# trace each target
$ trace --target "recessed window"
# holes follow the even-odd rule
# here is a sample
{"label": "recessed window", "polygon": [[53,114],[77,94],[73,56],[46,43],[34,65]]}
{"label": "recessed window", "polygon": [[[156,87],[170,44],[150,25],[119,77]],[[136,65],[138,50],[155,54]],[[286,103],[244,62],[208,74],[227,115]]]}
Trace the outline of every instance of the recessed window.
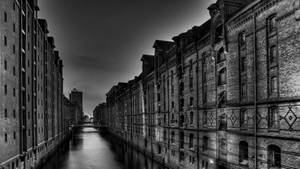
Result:
{"label": "recessed window", "polygon": [[7,60],[4,60],[4,69],[7,70]]}
{"label": "recessed window", "polygon": [[245,32],[241,32],[238,36],[239,36],[238,40],[239,46],[242,50],[243,47],[244,49],[246,45],[246,36]]}
{"label": "recessed window", "polygon": [[224,68],[220,70],[219,75],[219,79],[218,77],[219,83],[217,84],[222,85],[226,84],[226,68]]}
{"label": "recessed window", "polygon": [[247,87],[246,83],[242,83],[241,86],[241,94],[242,98],[245,98],[247,95]]}
{"label": "recessed window", "polygon": [[189,138],[189,148],[193,148],[194,146],[194,134],[190,133]]}
{"label": "recessed window", "polygon": [[274,76],[271,78],[270,89],[270,93],[272,94],[276,94],[278,89],[278,81],[276,76]]}
{"label": "recessed window", "polygon": [[15,141],[16,139],[16,132],[14,130],[13,137]]}
{"label": "recessed window", "polygon": [[13,113],[13,117],[16,118],[16,110],[14,108]]}
{"label": "recessed window", "polygon": [[7,22],[8,19],[7,12],[4,12],[4,22]]}
{"label": "recessed window", "polygon": [[17,53],[16,52],[16,47],[17,46],[13,45],[13,54]]}
{"label": "recessed window", "polygon": [[5,107],[4,112],[4,116],[6,120],[8,117],[8,111]]}
{"label": "recessed window", "polygon": [[17,68],[13,67],[13,74],[15,77],[16,73],[16,69]]}
{"label": "recessed window", "polygon": [[242,57],[241,60],[241,70],[242,72],[246,71],[247,64],[247,60],[246,57]]}
{"label": "recessed window", "polygon": [[4,138],[6,144],[8,141],[8,135],[9,134],[5,133],[5,140]]}
{"label": "recessed window", "polygon": [[245,141],[241,141],[239,144],[239,163],[242,165],[248,165],[249,160],[248,157],[249,159],[248,154],[248,143]]}
{"label": "recessed window", "polygon": [[203,125],[206,125],[207,124],[207,120],[208,116],[207,111],[204,111],[203,114],[203,120],[202,118],[203,122]]}
{"label": "recessed window", "polygon": [[281,150],[278,146],[274,145],[269,145],[267,149],[268,153],[268,159],[267,163],[268,165],[268,169],[277,169],[281,168]]}
{"label": "recessed window", "polygon": [[278,124],[279,117],[277,107],[270,107],[268,111],[268,127],[271,129],[275,129],[279,127]]}
{"label": "recessed window", "polygon": [[190,106],[193,106],[194,102],[194,98],[192,97],[190,97]]}
{"label": "recessed window", "polygon": [[13,95],[15,98],[16,94],[16,90],[17,89],[13,88]]}
{"label": "recessed window", "polygon": [[274,45],[270,47],[270,51],[269,58],[270,64],[272,64],[277,62],[277,49],[275,45]]}
{"label": "recessed window", "polygon": [[203,151],[206,151],[208,148],[208,140],[209,140],[207,136],[204,136],[203,139],[203,143],[202,147]]}
{"label": "recessed window", "polygon": [[270,33],[276,31],[276,18],[274,15],[268,18],[268,30]]}
{"label": "recessed window", "polygon": [[7,85],[4,85],[4,94],[7,95]]}
{"label": "recessed window", "polygon": [[4,36],[4,45],[7,46],[7,38],[8,37]]}
{"label": "recessed window", "polygon": [[16,25],[17,24],[13,23],[13,32],[16,32]]}
{"label": "recessed window", "polygon": [[222,46],[221,50],[220,48],[217,54],[217,61],[218,63],[223,61],[227,58],[225,58],[224,48]]}
{"label": "recessed window", "polygon": [[240,124],[242,128],[244,125],[246,125],[247,119],[247,110],[245,109],[241,109],[240,114]]}
{"label": "recessed window", "polygon": [[194,112],[192,110],[190,113],[190,124],[193,124],[194,122]]}

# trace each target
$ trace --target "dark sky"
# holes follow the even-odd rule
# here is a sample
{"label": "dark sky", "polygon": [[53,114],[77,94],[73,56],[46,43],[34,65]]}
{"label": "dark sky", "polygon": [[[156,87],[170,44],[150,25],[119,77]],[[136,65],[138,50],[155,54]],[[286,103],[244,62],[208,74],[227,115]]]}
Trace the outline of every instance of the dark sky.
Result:
{"label": "dark sky", "polygon": [[41,10],[38,17],[47,19],[51,37],[54,36],[57,49],[59,51],[64,63],[64,93],[67,95],[74,88],[84,91],[84,112],[91,115],[95,106],[99,103],[105,101],[105,95],[111,87],[121,81],[126,82],[141,72],[141,64],[140,59],[143,54],[153,54],[153,44],[155,40],[171,40],[171,38],[191,28],[195,25],[200,25],[209,18],[207,7],[217,0],[39,0],[39,6]]}

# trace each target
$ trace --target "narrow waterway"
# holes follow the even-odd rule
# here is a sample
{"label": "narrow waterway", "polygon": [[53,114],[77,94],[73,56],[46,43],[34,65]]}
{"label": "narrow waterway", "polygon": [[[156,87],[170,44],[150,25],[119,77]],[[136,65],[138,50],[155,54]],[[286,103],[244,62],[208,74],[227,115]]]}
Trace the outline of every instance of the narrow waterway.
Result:
{"label": "narrow waterway", "polygon": [[119,144],[112,144],[113,141],[107,141],[111,138],[102,136],[98,130],[93,128],[83,128],[76,133],[73,137],[68,146],[64,151],[60,151],[50,158],[47,162],[41,169],[158,169],[162,168],[151,159],[147,158],[140,153],[132,149],[125,145]]}

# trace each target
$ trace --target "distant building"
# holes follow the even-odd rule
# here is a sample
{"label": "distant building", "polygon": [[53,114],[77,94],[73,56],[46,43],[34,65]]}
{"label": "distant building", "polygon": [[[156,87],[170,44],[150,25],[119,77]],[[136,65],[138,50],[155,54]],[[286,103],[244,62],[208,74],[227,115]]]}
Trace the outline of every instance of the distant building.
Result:
{"label": "distant building", "polygon": [[104,127],[107,126],[108,120],[108,118],[106,103],[102,103],[97,106],[95,108],[93,112],[93,122],[98,125],[100,125]]}
{"label": "distant building", "polygon": [[83,110],[83,94],[80,90],[79,92],[76,88],[74,88],[69,95],[69,99],[71,102],[76,104],[79,105],[80,111],[79,109],[80,113],[80,119],[82,119],[84,115]]}
{"label": "distant building", "polygon": [[70,101],[66,96],[64,96],[64,100],[63,107],[64,107],[63,112],[65,115],[65,119],[64,117],[66,124],[67,122],[68,126],[73,125],[78,125],[76,124],[80,123],[81,119],[81,110],[79,105],[75,103]]}

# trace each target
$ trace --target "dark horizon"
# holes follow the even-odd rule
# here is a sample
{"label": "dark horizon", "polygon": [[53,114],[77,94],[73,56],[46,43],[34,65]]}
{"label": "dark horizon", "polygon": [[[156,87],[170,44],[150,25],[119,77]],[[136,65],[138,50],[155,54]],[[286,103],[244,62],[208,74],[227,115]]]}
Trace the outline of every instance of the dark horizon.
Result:
{"label": "dark horizon", "polygon": [[206,21],[209,17],[207,7],[216,1],[191,0],[189,4],[180,0],[168,0],[162,2],[158,0],[132,0],[126,3],[120,0],[106,1],[90,0],[87,2],[76,0],[65,0],[65,4],[69,3],[73,5],[62,5],[62,1],[57,0],[39,1],[40,12],[38,17],[47,19],[49,27],[50,35],[54,36],[56,46],[64,63],[64,93],[67,97],[69,93],[73,88],[83,91],[84,97],[84,113],[91,115],[95,106],[102,102],[105,102],[105,94],[109,91],[111,87],[119,82],[126,82],[141,72],[141,64],[140,59],[143,54],[153,54],[153,44],[155,40],[171,40],[172,37],[186,31],[196,25],[200,25]]}

